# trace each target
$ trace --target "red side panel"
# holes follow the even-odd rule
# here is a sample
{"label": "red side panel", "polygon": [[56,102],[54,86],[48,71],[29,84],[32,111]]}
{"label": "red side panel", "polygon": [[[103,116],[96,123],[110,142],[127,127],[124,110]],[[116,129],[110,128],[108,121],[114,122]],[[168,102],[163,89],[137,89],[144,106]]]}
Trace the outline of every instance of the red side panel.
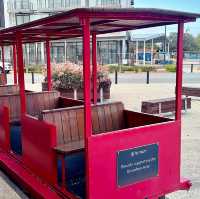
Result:
{"label": "red side panel", "polygon": [[56,168],[57,170],[56,157],[53,149],[56,145],[56,129],[54,126],[30,117],[25,115],[22,119],[22,146],[23,160],[26,166],[32,170],[35,175],[37,175],[41,177],[47,181],[48,183],[55,184],[57,181]]}
{"label": "red side panel", "polygon": [[0,148],[5,149],[3,150],[9,151],[10,147],[10,136],[9,119],[9,112],[8,107],[1,107],[0,110]]}
{"label": "red side panel", "polygon": [[5,153],[0,152],[0,165],[3,169],[7,170],[6,171],[10,176],[12,178],[16,181],[15,182],[19,183],[21,187],[23,187],[24,190],[28,191],[30,195],[37,199],[60,199],[62,198],[58,196],[58,194],[53,191],[52,188],[51,188],[45,184],[42,184],[41,180],[33,175],[26,169],[24,167],[20,162],[16,160],[12,157]]}
{"label": "red side panel", "polygon": [[[108,199],[112,198],[119,199],[137,199],[150,198],[156,196],[158,197],[167,193],[175,191],[180,185],[180,122],[169,122],[167,123],[159,124],[137,128],[108,133],[109,134],[96,135],[88,138],[89,166],[90,164],[89,173],[90,177],[89,186],[89,199]],[[138,147],[151,145],[152,144],[158,144],[158,176],[145,179],[145,180],[134,182],[136,183],[123,186],[119,186],[117,180],[117,152]]]}

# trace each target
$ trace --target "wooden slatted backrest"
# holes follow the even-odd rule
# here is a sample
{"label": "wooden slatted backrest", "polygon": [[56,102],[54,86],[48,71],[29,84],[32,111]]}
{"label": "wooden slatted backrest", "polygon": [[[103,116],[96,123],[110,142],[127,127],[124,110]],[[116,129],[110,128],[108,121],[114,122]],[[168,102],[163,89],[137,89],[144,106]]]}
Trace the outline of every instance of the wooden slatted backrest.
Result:
{"label": "wooden slatted backrest", "polygon": [[0,107],[5,106],[9,108],[9,112],[10,120],[11,121],[19,119],[20,115],[20,99],[19,95],[15,94],[16,95],[6,95],[0,96]]}
{"label": "wooden slatted backrest", "polygon": [[1,85],[0,88],[0,95],[15,94],[19,93],[19,86],[17,85]]}
{"label": "wooden slatted backrest", "polygon": [[40,114],[42,110],[48,110],[57,108],[58,103],[60,95],[59,92],[55,91],[45,91],[43,92],[28,93],[26,94],[27,108],[27,113],[31,115],[35,116]]}
{"label": "wooden slatted backrest", "polygon": [[[33,116],[35,116],[41,113],[42,110],[49,109],[53,109],[57,107],[58,100],[60,95],[59,92],[53,91],[49,92],[40,92],[26,93],[27,107],[27,113]],[[8,95],[0,96],[0,106],[7,106],[9,109],[10,121],[20,120],[20,98],[19,94],[14,94],[12,95]]]}
{"label": "wooden slatted backrest", "polygon": [[[83,139],[84,131],[84,110],[83,106],[79,106],[77,107],[73,107],[54,110],[44,111],[42,111],[42,117],[41,119],[46,121],[55,125],[57,130],[57,144],[63,144],[71,141],[75,141]],[[124,107],[122,103],[120,102],[112,102],[114,103],[101,104],[93,106],[92,107],[92,123],[93,133],[96,134],[122,129],[124,128],[124,124],[123,113]]]}

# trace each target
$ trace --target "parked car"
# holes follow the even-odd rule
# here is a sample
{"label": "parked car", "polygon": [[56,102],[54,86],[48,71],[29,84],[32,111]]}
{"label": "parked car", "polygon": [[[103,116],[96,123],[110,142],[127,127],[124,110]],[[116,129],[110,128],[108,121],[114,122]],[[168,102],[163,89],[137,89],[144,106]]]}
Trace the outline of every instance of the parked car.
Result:
{"label": "parked car", "polygon": [[[5,72],[8,73],[12,70],[12,66],[11,63],[7,62],[5,62]],[[3,64],[4,63],[0,62],[0,72],[4,71],[3,70]]]}

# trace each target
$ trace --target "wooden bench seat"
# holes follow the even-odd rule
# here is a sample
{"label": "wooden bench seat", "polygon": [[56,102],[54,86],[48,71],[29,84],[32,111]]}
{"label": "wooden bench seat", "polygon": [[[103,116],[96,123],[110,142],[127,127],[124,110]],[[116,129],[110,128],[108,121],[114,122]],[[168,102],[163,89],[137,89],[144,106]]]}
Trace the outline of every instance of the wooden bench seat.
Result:
{"label": "wooden bench seat", "polygon": [[[171,98],[167,98],[157,99],[145,101],[142,102],[142,105],[141,112],[152,114],[159,114],[163,113],[174,112],[175,110],[175,98],[173,97]],[[191,98],[182,98],[182,110],[186,110],[191,108]]]}
{"label": "wooden bench seat", "polygon": [[188,96],[199,97],[200,97],[200,88],[196,87],[182,87],[182,95],[184,95],[188,97]]}
{"label": "wooden bench seat", "polygon": [[62,154],[65,155],[75,153],[81,151],[85,150],[84,149],[85,143],[84,145],[84,140],[78,140],[80,141],[75,141],[71,142],[61,145],[56,146],[54,149],[58,154]]}
{"label": "wooden bench seat", "polygon": [[[57,130],[57,144],[60,145],[68,143],[72,141],[76,141],[83,140],[84,132],[84,110],[83,106],[78,106],[78,107],[58,109],[56,110],[42,111],[40,119],[55,125]],[[123,113],[124,107],[121,102],[113,102],[115,103],[100,104],[92,106],[92,122],[93,134],[97,134],[117,130],[124,128],[124,120]]]}
{"label": "wooden bench seat", "polygon": [[[27,109],[27,113],[34,116],[37,115],[39,115],[41,111],[45,109],[49,109],[56,108],[58,104],[58,100],[60,95],[59,92],[53,91],[51,92],[30,92],[26,93],[26,99]],[[0,97],[0,106],[7,106],[9,109],[10,121],[15,121],[20,120],[20,98],[19,94],[12,94],[1,96]]]}
{"label": "wooden bench seat", "polygon": [[0,85],[0,95],[13,94],[15,94],[19,93],[19,86],[17,85]]}
{"label": "wooden bench seat", "polygon": [[[60,97],[60,93],[56,91],[46,91],[44,92],[28,92],[26,93],[26,97],[27,113],[33,116],[39,116],[43,109],[44,110],[48,110],[78,105],[80,105],[84,103],[81,101]],[[19,94],[10,94],[6,95],[0,96],[0,106],[7,106],[9,109],[10,121],[16,121],[20,120],[20,98]]]}

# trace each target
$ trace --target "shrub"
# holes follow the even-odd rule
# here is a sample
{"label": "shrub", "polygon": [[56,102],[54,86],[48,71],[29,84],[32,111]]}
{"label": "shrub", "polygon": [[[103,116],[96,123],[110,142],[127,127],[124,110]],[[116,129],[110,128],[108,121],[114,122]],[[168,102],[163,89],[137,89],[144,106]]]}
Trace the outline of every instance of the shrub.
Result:
{"label": "shrub", "polygon": [[42,65],[30,65],[26,67],[27,72],[30,73],[32,72],[37,73],[42,73],[44,68],[44,66]]}
{"label": "shrub", "polygon": [[166,71],[171,72],[176,72],[176,65],[172,64],[167,64],[169,65],[165,65],[165,67]]}
{"label": "shrub", "polygon": [[[68,63],[64,63],[56,64],[52,65],[52,75],[53,87],[56,89],[76,89],[83,88],[83,66],[81,65],[75,64],[71,62],[66,62]],[[106,88],[110,87],[111,83],[111,81],[108,75],[109,73],[107,67],[101,66],[97,66],[97,83],[98,87]],[[46,71],[44,69],[44,75],[46,75]],[[45,76],[45,81],[47,81],[47,79]]]}
{"label": "shrub", "polygon": [[142,72],[152,71],[156,71],[156,68],[151,66],[142,66],[141,69]]}

